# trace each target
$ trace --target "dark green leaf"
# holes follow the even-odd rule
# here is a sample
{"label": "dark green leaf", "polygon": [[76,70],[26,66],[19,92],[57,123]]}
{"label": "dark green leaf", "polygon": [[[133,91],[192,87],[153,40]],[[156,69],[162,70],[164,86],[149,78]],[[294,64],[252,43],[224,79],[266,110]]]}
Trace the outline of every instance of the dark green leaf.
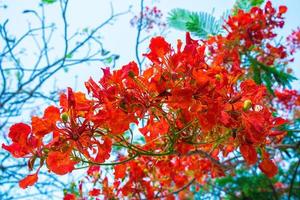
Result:
{"label": "dark green leaf", "polygon": [[262,5],[264,2],[264,0],[236,0],[234,7],[234,14],[236,14],[238,10],[243,10],[248,11],[253,7],[258,6],[258,7]]}

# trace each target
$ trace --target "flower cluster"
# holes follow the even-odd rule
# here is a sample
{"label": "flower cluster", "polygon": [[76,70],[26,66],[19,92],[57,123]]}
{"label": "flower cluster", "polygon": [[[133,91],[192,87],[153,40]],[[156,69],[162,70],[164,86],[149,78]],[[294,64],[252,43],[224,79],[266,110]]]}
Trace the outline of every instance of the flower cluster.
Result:
{"label": "flower cluster", "polygon": [[131,26],[135,27],[137,26],[141,26],[142,29],[144,29],[149,32],[151,30],[155,27],[158,27],[159,29],[163,29],[166,27],[166,23],[162,20],[163,15],[160,9],[159,9],[155,6],[152,8],[146,6],[142,13],[138,16],[134,16],[130,21]]}
{"label": "flower cluster", "polygon": [[213,57],[212,59],[215,64],[222,64],[227,63],[232,65],[232,72],[239,71],[242,60],[242,55],[248,58],[252,56],[256,58],[260,62],[269,66],[273,65],[276,59],[279,60],[286,58],[287,54],[284,45],[275,46],[271,44],[271,40],[276,37],[275,28],[282,28],[284,24],[284,19],[282,15],[288,10],[285,6],[280,6],[277,12],[269,0],[263,9],[254,6],[248,13],[240,9],[236,15],[230,17],[224,27],[228,33],[225,37],[221,36],[212,37],[206,42],[211,46],[210,51]]}
{"label": "flower cluster", "polygon": [[288,45],[290,49],[290,53],[293,54],[299,49],[300,49],[300,27],[298,27],[296,31],[295,29],[287,38]]}
{"label": "flower cluster", "polygon": [[276,100],[284,106],[287,110],[291,110],[293,108],[297,106],[300,106],[300,93],[295,90],[284,89],[284,90],[275,90]]}
{"label": "flower cluster", "polygon": [[[259,168],[270,177],[275,175],[277,169],[265,151],[265,145],[274,140],[273,129],[285,122],[281,119],[272,117],[270,109],[265,102],[266,90],[264,86],[257,85],[251,80],[242,81],[238,88],[238,75],[232,74],[223,66],[213,65],[208,65],[205,60],[205,46],[190,38],[188,33],[186,45],[182,49],[180,41],[176,52],[162,37],[152,38],[150,46],[151,52],[146,56],[154,63],[140,75],[136,64],[132,62],[113,72],[108,69],[103,69],[104,77],[97,83],[91,79],[86,84],[87,89],[93,98],[88,100],[83,93],[75,93],[69,88],[67,94],[62,94],[60,98],[60,108],[51,106],[46,109],[43,118],[33,117],[31,126],[21,123],[12,126],[9,135],[13,142],[10,146],[3,145],[3,148],[9,151],[16,157],[30,157],[28,164],[32,167],[35,160],[39,158],[41,167],[46,162],[48,169],[57,174],[61,175],[71,172],[79,161],[99,165],[111,156],[112,144],[121,146],[127,149],[128,156],[137,157],[116,168],[116,180],[121,179],[128,173],[129,181],[119,189],[123,195],[132,194],[138,191],[142,192],[146,188],[147,197],[153,197],[155,189],[151,181],[157,182],[161,188],[171,187],[174,182],[177,187],[183,186],[189,179],[190,174],[200,181],[210,174],[214,177],[222,176],[230,164],[222,165],[219,157],[225,157],[235,149],[239,148],[246,162],[250,165],[262,160]],[[133,144],[124,137],[124,133],[129,130],[131,122],[137,124],[143,118],[147,124],[139,130],[145,138],[145,144]],[[38,179],[36,174],[30,175],[20,182],[21,188],[31,185]],[[52,134],[52,139],[46,144],[43,139],[48,134]],[[258,149],[265,152],[260,159],[257,153]],[[143,179],[147,177],[151,177],[150,182]]]}
{"label": "flower cluster", "polygon": [[[286,7],[280,7],[278,12],[267,2],[265,9],[254,8],[248,13],[241,11],[234,17],[229,18],[227,25],[228,35],[212,37],[204,41],[193,40],[187,32],[185,45],[178,39],[177,48],[172,48],[162,36],[151,39],[150,52],[145,55],[151,62],[149,67],[141,73],[136,63],[131,62],[118,70],[103,69],[103,77],[97,82],[90,78],[85,84],[90,97],[80,92],[74,92],[69,87],[66,94],[61,94],[59,107],[51,106],[46,109],[43,117],[32,117],[31,125],[20,123],[11,126],[9,134],[13,144],[7,145],[3,144],[3,148],[10,152],[15,158],[29,158],[28,163],[29,169],[33,170],[35,161],[39,161],[39,167],[35,172],[19,182],[22,189],[37,182],[39,169],[45,164],[50,171],[60,175],[71,172],[79,165],[89,168],[87,172],[90,181],[103,183],[101,188],[94,188],[89,192],[90,196],[146,198],[163,197],[169,196],[169,191],[187,187],[195,181],[201,184],[205,183],[207,178],[224,176],[228,171],[233,171],[241,160],[231,156],[238,150],[247,165],[259,164],[261,171],[271,178],[277,173],[277,168],[266,148],[281,141],[286,133],[277,128],[288,122],[282,118],[272,116],[274,109],[270,102],[271,96],[264,85],[259,85],[248,76],[249,71],[243,67],[241,54],[249,56],[252,50],[256,52],[252,59],[260,59],[264,57],[264,63],[268,65],[275,61],[270,57],[285,58],[284,52],[267,44],[264,49],[264,40],[275,37],[274,28],[283,26],[282,15],[286,11]],[[100,176],[100,165],[114,165],[114,178],[112,185],[105,176]],[[68,193],[64,199],[75,199],[74,195]],[[281,93],[276,92],[277,98],[286,99]],[[51,135],[51,139],[46,141],[47,135]]]}

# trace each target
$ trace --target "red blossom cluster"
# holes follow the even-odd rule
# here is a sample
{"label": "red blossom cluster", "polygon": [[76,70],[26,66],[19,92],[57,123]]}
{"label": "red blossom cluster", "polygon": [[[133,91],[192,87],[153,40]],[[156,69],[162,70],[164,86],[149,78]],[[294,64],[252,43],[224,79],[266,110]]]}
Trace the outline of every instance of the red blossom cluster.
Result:
{"label": "red blossom cluster", "polygon": [[151,30],[155,27],[157,27],[160,29],[162,29],[166,27],[166,23],[162,20],[163,15],[160,9],[159,9],[155,6],[151,8],[151,7],[146,6],[142,13],[138,16],[134,16],[130,21],[131,26],[135,27],[136,26],[141,26],[142,29],[144,29],[149,32]]}
{"label": "red blossom cluster", "polygon": [[296,31],[295,29],[287,38],[288,45],[290,49],[290,53],[293,54],[299,49],[300,49],[300,27],[298,27]]}
{"label": "red blossom cluster", "polygon": [[233,72],[240,69],[242,55],[250,57],[251,53],[255,55],[255,59],[260,62],[269,66],[273,65],[276,59],[281,60],[287,57],[286,48],[283,45],[275,46],[271,44],[272,39],[276,37],[275,28],[282,28],[284,24],[284,19],[282,15],[287,11],[287,6],[280,6],[277,12],[269,0],[263,9],[254,6],[248,13],[240,9],[236,15],[230,17],[224,27],[228,34],[225,36],[218,36],[209,38],[207,42],[210,46],[210,52],[213,57],[213,62],[216,64],[231,63]]}
{"label": "red blossom cluster", "polygon": [[[194,181],[204,185],[207,178],[224,176],[227,171],[232,171],[240,161],[233,158],[231,152],[239,150],[247,165],[259,164],[261,171],[271,178],[277,173],[277,167],[265,148],[282,140],[286,132],[276,129],[288,121],[272,115],[273,108],[265,86],[256,84],[248,75],[249,71],[243,68],[241,56],[250,53],[250,49],[256,52],[256,59],[264,58],[264,63],[269,64],[273,62],[271,56],[283,58],[282,52],[276,48],[269,45],[267,49],[262,47],[264,41],[274,38],[273,28],[283,26],[282,15],[287,10],[282,5],[277,13],[269,1],[264,9],[254,7],[248,14],[241,10],[235,17],[230,17],[227,24],[228,35],[211,37],[206,41],[195,41],[187,32],[185,46],[179,39],[176,50],[162,37],[152,38],[150,45],[150,52],[146,55],[151,62],[150,66],[141,73],[134,61],[112,72],[107,68],[103,69],[103,77],[96,83],[92,78],[85,83],[90,97],[80,92],[74,92],[69,88],[66,94],[61,94],[59,107],[50,106],[45,111],[43,117],[32,117],[31,125],[20,123],[13,125],[10,129],[9,135],[13,143],[7,146],[3,143],[3,148],[10,152],[16,158],[24,157],[29,158],[28,165],[32,171],[35,162],[39,159],[39,166],[36,172],[19,181],[22,188],[32,185],[37,181],[37,174],[44,164],[52,172],[61,175],[71,172],[79,165],[89,167],[87,178],[93,182],[102,182],[102,188],[95,187],[89,192],[90,196],[141,198],[174,197],[168,192],[187,187]],[[99,165],[114,165],[114,179],[111,183],[101,172]],[[74,194],[66,194],[65,199],[76,199]],[[51,140],[45,142],[45,136],[52,135]],[[136,140],[133,135],[139,135],[144,139]],[[133,124],[139,129],[132,129]],[[277,98],[281,97],[277,91]]]}
{"label": "red blossom cluster", "polygon": [[283,104],[286,109],[290,110],[295,107],[298,106],[300,106],[300,93],[295,90],[283,89],[285,90],[276,90],[275,93],[276,99],[279,103]]}

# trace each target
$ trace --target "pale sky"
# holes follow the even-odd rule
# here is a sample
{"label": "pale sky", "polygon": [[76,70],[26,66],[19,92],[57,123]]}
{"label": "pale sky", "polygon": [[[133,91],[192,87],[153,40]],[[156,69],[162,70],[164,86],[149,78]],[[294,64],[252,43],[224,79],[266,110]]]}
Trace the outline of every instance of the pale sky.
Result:
{"label": "pale sky", "polygon": [[[109,25],[104,28],[101,33],[103,44],[110,51],[121,56],[116,65],[120,67],[135,59],[135,51],[136,29],[131,27],[129,22],[132,17],[139,12],[139,0],[70,0],[67,16],[69,20],[70,34],[88,27],[93,27],[102,22],[110,15],[110,2],[112,2],[115,12],[126,11],[132,4],[132,13],[127,14],[120,17],[115,21],[113,25]],[[203,11],[210,12],[214,9],[215,15],[219,16],[224,12],[232,7],[234,0],[145,0],[145,5],[151,6],[155,5],[161,10],[165,18],[170,10],[174,8],[184,8],[193,11]],[[32,16],[22,14],[23,10],[28,9],[38,9],[38,0],[0,0],[0,4],[8,4],[7,10],[0,9],[0,20],[2,24],[8,17],[9,21],[8,28],[15,36],[25,32],[27,27],[28,22],[32,22],[33,27],[36,22]],[[102,75],[100,67],[106,67],[103,65],[83,65],[70,69],[68,73],[62,71],[58,73],[51,79],[45,85],[41,90],[46,91],[52,88],[54,79],[59,87],[63,89],[69,86],[75,87],[75,76],[78,76],[77,89],[85,91],[84,82],[91,76],[97,81]],[[274,0],[273,3],[277,5],[284,4],[288,6],[288,12],[286,15],[286,23],[285,28],[279,32],[285,37],[294,29],[300,25],[300,19],[299,15],[300,7],[300,0]],[[55,22],[60,27],[61,21],[59,22],[58,3],[53,3],[55,4],[46,6],[47,22]],[[63,42],[61,33],[54,36],[55,40],[51,44],[54,49],[50,54],[50,57],[54,58],[61,54]],[[185,33],[171,29],[166,36],[167,41],[174,43],[178,38],[184,38]],[[300,54],[295,54],[295,61],[292,66],[296,73],[296,77],[300,77]],[[29,66],[33,61],[32,56],[34,52],[29,52],[22,62]],[[28,41],[24,47],[29,49],[33,46],[32,42]],[[29,115],[20,116],[22,120],[29,120]],[[298,82],[294,84],[296,89],[300,89]],[[143,45],[147,45],[147,40]]]}
{"label": "pale sky", "polygon": [[[129,22],[132,17],[139,12],[139,0],[134,0],[70,0],[69,7],[67,15],[69,19],[70,35],[75,32],[83,29],[87,27],[94,27],[106,19],[110,14],[110,1],[113,5],[115,12],[119,12],[127,10],[132,5],[132,13],[127,14],[120,17],[115,21],[113,25],[109,25],[104,28],[101,33],[102,40],[106,49],[121,56],[116,65],[120,67],[135,59],[135,51],[136,29],[131,27]],[[193,11],[202,11],[211,12],[214,8],[214,13],[218,16],[227,10],[231,8],[235,1],[233,0],[209,0],[211,1],[199,0],[145,0],[145,5],[151,6],[155,5],[161,10],[165,18],[170,10],[174,8],[184,8]],[[2,2],[7,4],[9,8],[0,14],[0,20],[2,21],[6,18],[10,18],[9,26],[11,31],[13,31],[17,34],[25,31],[29,20],[34,24],[33,17],[22,14],[22,11],[26,9],[38,9],[38,0],[2,0]],[[100,68],[105,66],[92,65],[88,66],[81,65],[74,68],[70,69],[68,73],[61,72],[56,74],[55,78],[61,88],[75,85],[75,75],[78,75],[77,89],[85,90],[83,83],[91,76],[97,80],[102,76]],[[284,36],[300,25],[300,20],[299,16],[300,4],[300,0],[273,0],[272,2],[276,5],[284,4],[288,6],[288,12],[286,15],[286,24],[284,29],[279,32]],[[46,13],[48,16],[48,22],[54,22],[60,25],[58,21],[58,3],[46,6]],[[171,29],[166,36],[167,41],[174,43],[179,38],[184,38],[185,33]],[[60,55],[60,47],[62,44],[61,35],[57,34],[55,42],[51,44],[55,46],[55,50],[51,52],[53,57]],[[296,69],[298,78],[300,75],[300,59],[299,54],[296,56],[294,69]],[[29,55],[26,61],[28,64],[32,61]],[[145,46],[149,43],[146,41],[143,45]],[[30,42],[27,47],[30,47]],[[143,51],[141,47],[141,54]]]}

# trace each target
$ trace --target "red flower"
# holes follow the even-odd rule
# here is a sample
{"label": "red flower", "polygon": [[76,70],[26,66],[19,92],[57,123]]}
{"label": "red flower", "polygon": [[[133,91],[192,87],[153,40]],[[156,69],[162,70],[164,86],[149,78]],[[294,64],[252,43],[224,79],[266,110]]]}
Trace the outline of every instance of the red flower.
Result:
{"label": "red flower", "polygon": [[33,117],[32,118],[32,130],[34,135],[39,138],[42,138],[47,134],[55,130],[56,126],[56,122],[60,120],[60,113],[59,109],[53,106],[49,106],[49,107],[45,109],[43,118]]}
{"label": "red flower", "polygon": [[89,196],[91,196],[95,197],[100,195],[100,189],[93,188],[90,192],[89,190]]}
{"label": "red flower", "polygon": [[114,168],[115,172],[114,173],[115,179],[122,179],[126,176],[126,172],[127,166],[124,164],[119,164],[121,165],[116,165]]}
{"label": "red flower", "polygon": [[[277,12],[269,1],[263,9],[255,7],[248,12],[240,11],[234,16],[230,17],[225,28],[228,34],[211,37],[207,40],[193,40],[188,32],[186,36],[186,43],[184,47],[182,41],[178,42],[177,51],[172,49],[162,36],[151,39],[150,52],[146,55],[152,62],[142,74],[134,61],[129,63],[118,70],[103,69],[103,76],[98,83],[90,78],[85,84],[90,97],[68,88],[66,94],[60,94],[60,108],[51,106],[46,109],[43,117],[32,117],[32,129],[26,124],[17,124],[11,127],[9,135],[13,143],[9,146],[2,146],[16,157],[29,157],[28,167],[32,169],[36,160],[40,160],[40,167],[46,162],[48,169],[56,174],[63,175],[73,171],[76,164],[82,161],[90,164],[86,178],[94,183],[102,182],[101,192],[95,188],[88,192],[90,196],[102,195],[106,198],[114,197],[135,198],[143,197],[151,199],[159,192],[162,196],[171,193],[164,188],[175,190],[188,184],[191,175],[202,184],[209,177],[217,177],[225,175],[222,165],[230,167],[234,159],[225,159],[238,148],[247,165],[253,165],[258,161],[257,149],[262,151],[267,147],[282,140],[285,132],[275,129],[287,122],[271,115],[276,110],[270,102],[274,97],[269,94],[263,83],[257,84],[251,78],[253,74],[257,75],[253,68],[257,67],[261,79],[268,77],[266,67],[275,63],[284,64],[287,54],[284,46],[272,46],[270,41],[275,37],[274,29],[283,26],[282,14],[286,13],[286,7],[280,7]],[[267,153],[263,151],[262,160],[258,167],[270,178],[276,174],[277,168]],[[111,165],[107,162],[123,163],[114,167],[114,185],[108,183],[108,178],[101,174],[99,165]],[[299,102],[299,97],[293,91],[287,90],[283,92],[276,91],[277,99],[284,103]],[[30,175],[20,182],[20,186],[25,187],[34,184],[38,175]],[[51,132],[54,138],[47,144],[42,144],[43,136]],[[141,134],[132,134],[132,123],[138,126]],[[82,197],[84,187],[80,183],[78,199]],[[65,199],[77,199],[74,194],[66,194]],[[250,55],[263,65],[251,63]],[[116,158],[112,156],[118,148],[122,149]],[[247,62],[247,67],[242,66]]]}
{"label": "red flower", "polygon": [[32,186],[33,185],[37,182],[38,178],[37,173],[33,174],[27,176],[23,179],[19,181],[19,186],[24,189],[28,187],[28,186]]}
{"label": "red flower", "polygon": [[[296,105],[297,105],[298,98],[300,98],[300,94],[295,90],[293,90],[285,89],[281,91],[277,89],[276,91],[275,89],[275,96],[276,96],[279,103],[283,104],[286,109],[290,110]],[[299,107],[300,105],[300,104],[298,105]]]}
{"label": "red flower", "polygon": [[36,138],[32,135],[30,126],[26,124],[22,123],[18,123],[11,126],[10,131],[8,135],[11,138],[13,142],[12,144],[8,146],[4,144],[2,144],[2,148],[10,152],[13,156],[17,158],[22,157],[31,153],[33,153],[33,150],[37,147],[38,143]]}
{"label": "red flower", "polygon": [[159,36],[160,37],[153,38],[151,39],[149,49],[150,47],[150,53],[146,54],[145,55],[153,62],[161,62],[161,59],[168,53],[170,53],[171,49],[170,44],[166,42],[164,38]]}
{"label": "red flower", "polygon": [[93,176],[99,173],[100,169],[100,166],[90,166],[88,169],[87,173],[89,176]]}
{"label": "red flower", "polygon": [[65,195],[63,199],[64,200],[76,200],[77,199],[75,195],[76,194],[72,194],[69,193],[65,194]]}
{"label": "red flower", "polygon": [[291,54],[293,54],[298,50],[300,49],[300,27],[299,27],[291,33],[287,38],[287,41],[289,49]]}
{"label": "red flower", "polygon": [[8,136],[12,139],[13,142],[18,143],[21,145],[26,145],[28,136],[31,132],[31,127],[26,124],[22,123],[18,123],[11,126],[10,131]]}
{"label": "red flower", "polygon": [[280,16],[285,13],[286,13],[288,9],[287,8],[286,6],[279,6],[279,11],[278,15]]}
{"label": "red flower", "polygon": [[70,159],[70,151],[64,152],[56,151],[52,151],[50,152],[49,153],[46,162],[49,169],[55,173],[61,175],[63,175],[71,172],[74,170],[74,166],[77,162]]}

